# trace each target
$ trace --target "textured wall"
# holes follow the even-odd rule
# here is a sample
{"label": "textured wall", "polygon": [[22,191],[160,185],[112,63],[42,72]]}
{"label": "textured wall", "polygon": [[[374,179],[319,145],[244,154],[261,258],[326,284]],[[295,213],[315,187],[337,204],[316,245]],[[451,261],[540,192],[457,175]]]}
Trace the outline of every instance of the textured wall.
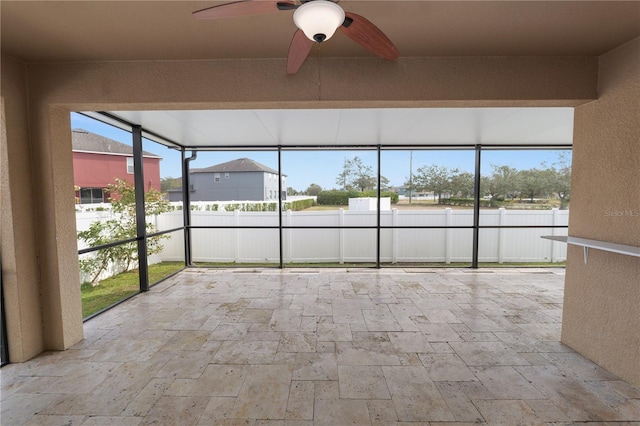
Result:
{"label": "textured wall", "polygon": [[[640,246],[640,40],[636,39],[600,58],[598,100],[576,108],[573,159],[570,227],[569,235],[636,246]],[[563,342],[629,382],[640,385],[640,258],[594,250],[590,250],[587,266],[583,261],[583,250],[577,247],[570,247],[568,255],[562,337]]]}
{"label": "textured wall", "polygon": [[574,106],[596,98],[597,58],[585,57],[490,57],[474,58],[404,58],[392,63],[373,58],[311,58],[300,72],[292,76],[285,73],[285,61],[281,59],[83,63],[65,64],[35,64],[29,66],[30,96],[37,102],[72,104],[78,109],[93,110],[100,104],[107,110],[130,109],[291,108],[304,106],[322,108],[336,107],[501,106]]}
{"label": "textured wall", "polygon": [[42,322],[39,292],[39,273],[37,265],[38,250],[34,226],[33,184],[30,171],[31,153],[28,135],[27,101],[26,97],[27,89],[26,66],[10,58],[2,56],[1,86],[2,90],[2,113],[0,167],[0,222],[2,250],[2,280],[5,302],[5,313],[10,354],[9,358],[13,361],[24,361],[36,355],[43,350]]}

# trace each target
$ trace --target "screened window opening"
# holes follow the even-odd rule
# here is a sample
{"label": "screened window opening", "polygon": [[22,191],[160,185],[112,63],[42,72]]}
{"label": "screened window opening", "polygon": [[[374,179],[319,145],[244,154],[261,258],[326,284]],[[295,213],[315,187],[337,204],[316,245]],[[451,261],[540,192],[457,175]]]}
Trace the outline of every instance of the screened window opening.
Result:
{"label": "screened window opening", "polygon": [[[111,202],[136,201],[124,210],[133,214],[125,222],[118,212],[82,211],[84,220],[99,220],[109,224],[132,224],[127,234],[113,230],[97,240],[85,232],[79,253],[81,262],[89,266],[95,257],[109,257],[120,244],[137,274],[130,274],[140,292],[183,267],[406,267],[563,266],[567,249],[560,244],[540,237],[567,235],[570,200],[571,144],[532,145],[457,143],[446,139],[454,127],[434,119],[431,130],[442,143],[413,141],[405,145],[361,142],[357,147],[338,145],[295,146],[269,145],[235,147],[214,145],[186,147],[157,137],[133,124],[120,140],[133,139],[133,157],[119,156],[120,165],[113,169],[132,176],[118,176],[121,194]],[[76,191],[81,204],[101,203],[109,195],[104,189],[81,186]],[[115,264],[106,262],[106,269],[93,272],[99,281],[129,270],[114,268]],[[83,280],[91,282],[91,270],[86,271]],[[77,229],[89,230],[90,222],[83,223]]]}

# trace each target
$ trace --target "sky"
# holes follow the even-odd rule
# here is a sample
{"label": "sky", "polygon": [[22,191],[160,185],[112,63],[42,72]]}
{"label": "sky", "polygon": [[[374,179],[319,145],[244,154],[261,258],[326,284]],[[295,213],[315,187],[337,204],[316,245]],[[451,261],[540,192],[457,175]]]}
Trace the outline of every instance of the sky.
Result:
{"label": "sky", "polygon": [[[339,188],[336,179],[343,170],[345,159],[351,159],[357,156],[375,171],[377,167],[377,151],[349,150],[305,151],[288,151],[282,149],[282,173],[286,176],[286,186],[302,192],[314,183],[325,189]],[[410,165],[414,175],[420,167],[434,164],[473,173],[475,165],[475,154],[473,150],[418,150],[386,151],[381,152],[381,174],[389,180],[391,186],[401,186],[409,179]],[[491,175],[491,165],[506,165],[518,169],[542,168],[544,164],[550,165],[557,161],[560,151],[556,150],[482,150],[481,175]],[[277,152],[253,151],[227,151],[207,152],[201,151],[191,164],[191,168],[203,168],[245,157],[277,170],[278,166]],[[71,129],[83,129],[126,144],[132,145],[130,133],[80,114],[71,113]],[[179,177],[181,173],[180,152],[146,139],[143,142],[143,150],[161,156],[160,171],[161,178]]]}

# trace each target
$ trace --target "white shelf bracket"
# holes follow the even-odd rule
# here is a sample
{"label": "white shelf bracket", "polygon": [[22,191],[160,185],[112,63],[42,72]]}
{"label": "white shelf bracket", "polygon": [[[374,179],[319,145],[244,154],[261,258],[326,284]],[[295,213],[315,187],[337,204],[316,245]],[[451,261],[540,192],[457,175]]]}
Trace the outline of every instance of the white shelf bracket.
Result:
{"label": "white shelf bracket", "polygon": [[640,257],[640,247],[608,242],[601,241],[569,236],[541,236],[541,238],[548,239],[553,241],[566,243],[583,247],[584,264],[586,265],[588,261],[589,248],[636,257]]}

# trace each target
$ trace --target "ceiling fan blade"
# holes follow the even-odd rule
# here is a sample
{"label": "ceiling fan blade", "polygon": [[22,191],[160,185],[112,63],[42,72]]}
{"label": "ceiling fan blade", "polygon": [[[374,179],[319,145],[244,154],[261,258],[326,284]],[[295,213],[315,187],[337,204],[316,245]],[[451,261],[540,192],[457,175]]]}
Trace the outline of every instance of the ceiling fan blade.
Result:
{"label": "ceiling fan blade", "polygon": [[306,36],[302,30],[297,30],[292,39],[289,50],[287,62],[287,74],[295,74],[303,64],[307,57],[314,43],[308,38]]}
{"label": "ceiling fan blade", "polygon": [[265,14],[277,12],[281,10],[292,10],[297,7],[293,2],[288,0],[276,1],[252,0],[244,0],[211,7],[193,12],[193,16],[197,19],[211,19],[230,18],[234,17]]}
{"label": "ceiling fan blade", "polygon": [[340,28],[344,34],[365,48],[387,60],[394,61],[399,57],[399,53],[397,49],[388,37],[377,27],[372,23],[360,15],[346,12],[345,14],[346,18],[344,23]]}

